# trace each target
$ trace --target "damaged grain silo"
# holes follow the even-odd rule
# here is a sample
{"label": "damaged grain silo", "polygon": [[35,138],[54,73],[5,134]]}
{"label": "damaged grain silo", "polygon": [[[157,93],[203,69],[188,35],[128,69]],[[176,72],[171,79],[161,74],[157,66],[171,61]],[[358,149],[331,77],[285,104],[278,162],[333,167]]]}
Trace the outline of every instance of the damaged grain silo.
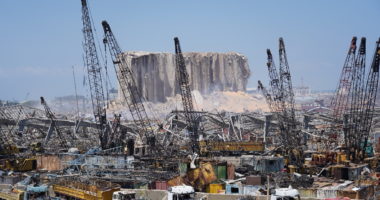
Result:
{"label": "damaged grain silo", "polygon": [[[217,53],[211,52],[205,53],[195,52],[183,53],[189,76],[191,90],[197,90],[202,94],[207,94],[214,91],[246,91],[247,82],[250,75],[250,71],[247,58],[243,55],[235,52],[223,53]],[[123,55],[126,56],[130,66],[134,74],[136,83],[139,91],[146,100],[153,102],[165,102],[167,97],[175,96],[179,91],[176,80],[175,55],[171,53],[134,52],[127,52]]]}

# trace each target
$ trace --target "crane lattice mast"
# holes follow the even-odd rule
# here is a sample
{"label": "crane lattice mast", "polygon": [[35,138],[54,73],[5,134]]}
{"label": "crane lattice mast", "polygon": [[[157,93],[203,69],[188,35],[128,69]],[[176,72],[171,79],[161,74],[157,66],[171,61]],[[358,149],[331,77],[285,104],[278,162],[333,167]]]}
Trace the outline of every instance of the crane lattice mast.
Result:
{"label": "crane lattice mast", "polygon": [[366,85],[366,89],[365,96],[363,100],[363,107],[361,115],[365,118],[362,122],[360,134],[360,140],[362,144],[360,144],[362,158],[364,158],[365,152],[366,147],[368,143],[369,135],[371,129],[374,112],[375,103],[378,90],[379,75],[380,59],[380,37],[376,43],[376,46],[372,62],[368,76]]}
{"label": "crane lattice mast", "polygon": [[102,78],[102,74],[99,60],[96,48],[95,42],[91,20],[89,11],[86,0],[81,0],[82,6],[82,15],[83,29],[84,41],[83,46],[85,54],[85,63],[88,74],[88,80],[89,84],[92,103],[93,110],[95,119],[99,126],[98,128],[100,132],[99,136],[102,148],[105,148],[107,144],[107,120],[105,106],[105,101],[103,87]]}
{"label": "crane lattice mast", "polygon": [[262,93],[265,98],[266,102],[268,105],[271,112],[276,112],[276,109],[274,107],[274,102],[271,95],[263,85],[261,81],[259,79],[258,84],[258,90],[262,92]]}
{"label": "crane lattice mast", "polygon": [[360,138],[359,134],[360,129],[360,125],[364,119],[361,113],[363,106],[363,100],[365,96],[365,75],[366,43],[366,38],[362,37],[361,40],[358,52],[355,59],[355,64],[352,69],[351,96],[351,105],[348,112],[348,127],[345,128],[345,143],[346,147],[359,148],[360,142]]}
{"label": "crane lattice mast", "polygon": [[282,110],[281,105],[278,103],[282,101],[282,99],[280,89],[280,81],[277,70],[275,64],[273,60],[273,57],[271,52],[270,49],[267,49],[267,65],[270,81],[270,85],[272,92],[272,97],[274,102],[273,105],[274,112],[281,112]]}
{"label": "crane lattice mast", "polygon": [[199,124],[197,121],[198,116],[194,109],[189,80],[189,76],[187,72],[184,58],[181,49],[179,40],[176,36],[174,39],[175,45],[176,62],[177,78],[179,83],[182,100],[183,107],[187,123],[187,126],[190,132],[190,136],[192,149],[194,153],[199,153],[199,146],[198,142],[199,138],[198,129]]}
{"label": "crane lattice mast", "polygon": [[357,38],[353,37],[351,41],[349,49],[342,70],[340,79],[334,96],[331,102],[332,113],[332,117],[338,122],[343,120],[343,116],[348,108],[349,102],[349,95],[351,87],[352,75],[353,67],[355,64],[355,60],[356,44]]}
{"label": "crane lattice mast", "polygon": [[118,44],[114,35],[109,25],[106,21],[103,21],[102,24],[105,36],[103,42],[109,47],[109,51],[111,55],[116,73],[117,77],[122,93],[131,113],[134,123],[143,131],[139,133],[141,139],[145,139],[152,146],[156,145],[155,144],[153,128],[143,103],[144,100],[139,91],[133,76],[133,74],[129,64],[123,54],[122,50]]}

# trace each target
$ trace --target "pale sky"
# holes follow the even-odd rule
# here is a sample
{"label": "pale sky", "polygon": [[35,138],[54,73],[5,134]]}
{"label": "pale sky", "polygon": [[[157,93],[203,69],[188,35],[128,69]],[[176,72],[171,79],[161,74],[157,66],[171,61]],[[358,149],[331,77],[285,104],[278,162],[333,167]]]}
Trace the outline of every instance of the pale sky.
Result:
{"label": "pale sky", "polygon": [[[121,47],[126,51],[135,51],[174,52],[173,37],[178,36],[181,42],[182,51],[219,52],[235,51],[243,54],[248,58],[251,71],[248,87],[256,87],[259,78],[268,86],[266,64],[266,49],[270,48],[278,64],[278,37],[284,37],[290,68],[295,86],[300,85],[301,81],[315,90],[331,90],[335,89],[350,41],[353,36],[367,37],[367,52],[368,63],[372,56],[375,42],[380,36],[380,1],[376,0],[361,1],[347,0],[322,0],[314,1],[292,0],[288,1],[218,0],[167,1],[163,0],[152,1],[144,0],[135,1],[129,0],[93,0],[89,2],[100,43],[103,36],[101,25],[102,20],[108,21]],[[0,20],[1,24],[0,39],[0,100],[29,100],[44,96],[48,98],[74,94],[72,66],[75,66],[79,94],[88,95],[88,89],[82,87],[84,74],[83,65],[81,6],[80,0],[55,1],[51,0],[1,0],[0,5]],[[111,82],[116,85],[113,68],[110,68]]]}

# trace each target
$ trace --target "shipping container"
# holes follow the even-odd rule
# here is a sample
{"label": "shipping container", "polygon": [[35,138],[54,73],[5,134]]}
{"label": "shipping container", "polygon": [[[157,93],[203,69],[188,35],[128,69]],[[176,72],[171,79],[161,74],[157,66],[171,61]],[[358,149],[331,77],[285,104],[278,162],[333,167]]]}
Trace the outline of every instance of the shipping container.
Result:
{"label": "shipping container", "polygon": [[223,189],[224,191],[224,185],[222,184],[209,184],[206,189],[207,194],[208,193],[212,193],[216,194],[217,193],[221,193],[222,191]]}

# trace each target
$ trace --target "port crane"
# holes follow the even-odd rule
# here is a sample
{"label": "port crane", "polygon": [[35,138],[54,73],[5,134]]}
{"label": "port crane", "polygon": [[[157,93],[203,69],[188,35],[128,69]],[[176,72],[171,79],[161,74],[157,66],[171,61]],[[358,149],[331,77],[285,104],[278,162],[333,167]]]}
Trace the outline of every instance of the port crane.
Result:
{"label": "port crane", "polygon": [[92,103],[93,110],[95,119],[98,125],[100,144],[103,149],[107,148],[108,140],[109,128],[107,124],[107,118],[105,106],[105,100],[103,87],[102,76],[101,68],[97,52],[91,20],[89,10],[87,3],[87,0],[81,0],[82,8],[82,14],[83,30],[82,28],[84,39],[83,46],[85,54],[85,59],[84,63],[86,67],[88,74],[88,80],[89,84]]}
{"label": "port crane", "polygon": [[103,21],[102,24],[105,36],[103,41],[106,46],[107,44],[113,62],[117,77],[122,93],[127,104],[131,114],[134,122],[141,130],[139,133],[140,138],[146,142],[149,145],[153,147],[155,146],[155,137],[152,124],[148,117],[146,110],[143,103],[144,101],[143,97],[141,96],[133,76],[132,70],[123,54],[122,50],[118,44],[109,24],[105,21]]}
{"label": "port crane", "polygon": [[175,50],[176,66],[177,77],[180,89],[182,101],[184,112],[187,124],[187,128],[190,133],[191,146],[193,153],[197,153],[199,156],[199,135],[198,130],[199,126],[198,115],[194,110],[194,107],[191,92],[189,80],[189,76],[187,72],[184,57],[181,50],[179,39],[176,36],[174,39],[175,46]]}

